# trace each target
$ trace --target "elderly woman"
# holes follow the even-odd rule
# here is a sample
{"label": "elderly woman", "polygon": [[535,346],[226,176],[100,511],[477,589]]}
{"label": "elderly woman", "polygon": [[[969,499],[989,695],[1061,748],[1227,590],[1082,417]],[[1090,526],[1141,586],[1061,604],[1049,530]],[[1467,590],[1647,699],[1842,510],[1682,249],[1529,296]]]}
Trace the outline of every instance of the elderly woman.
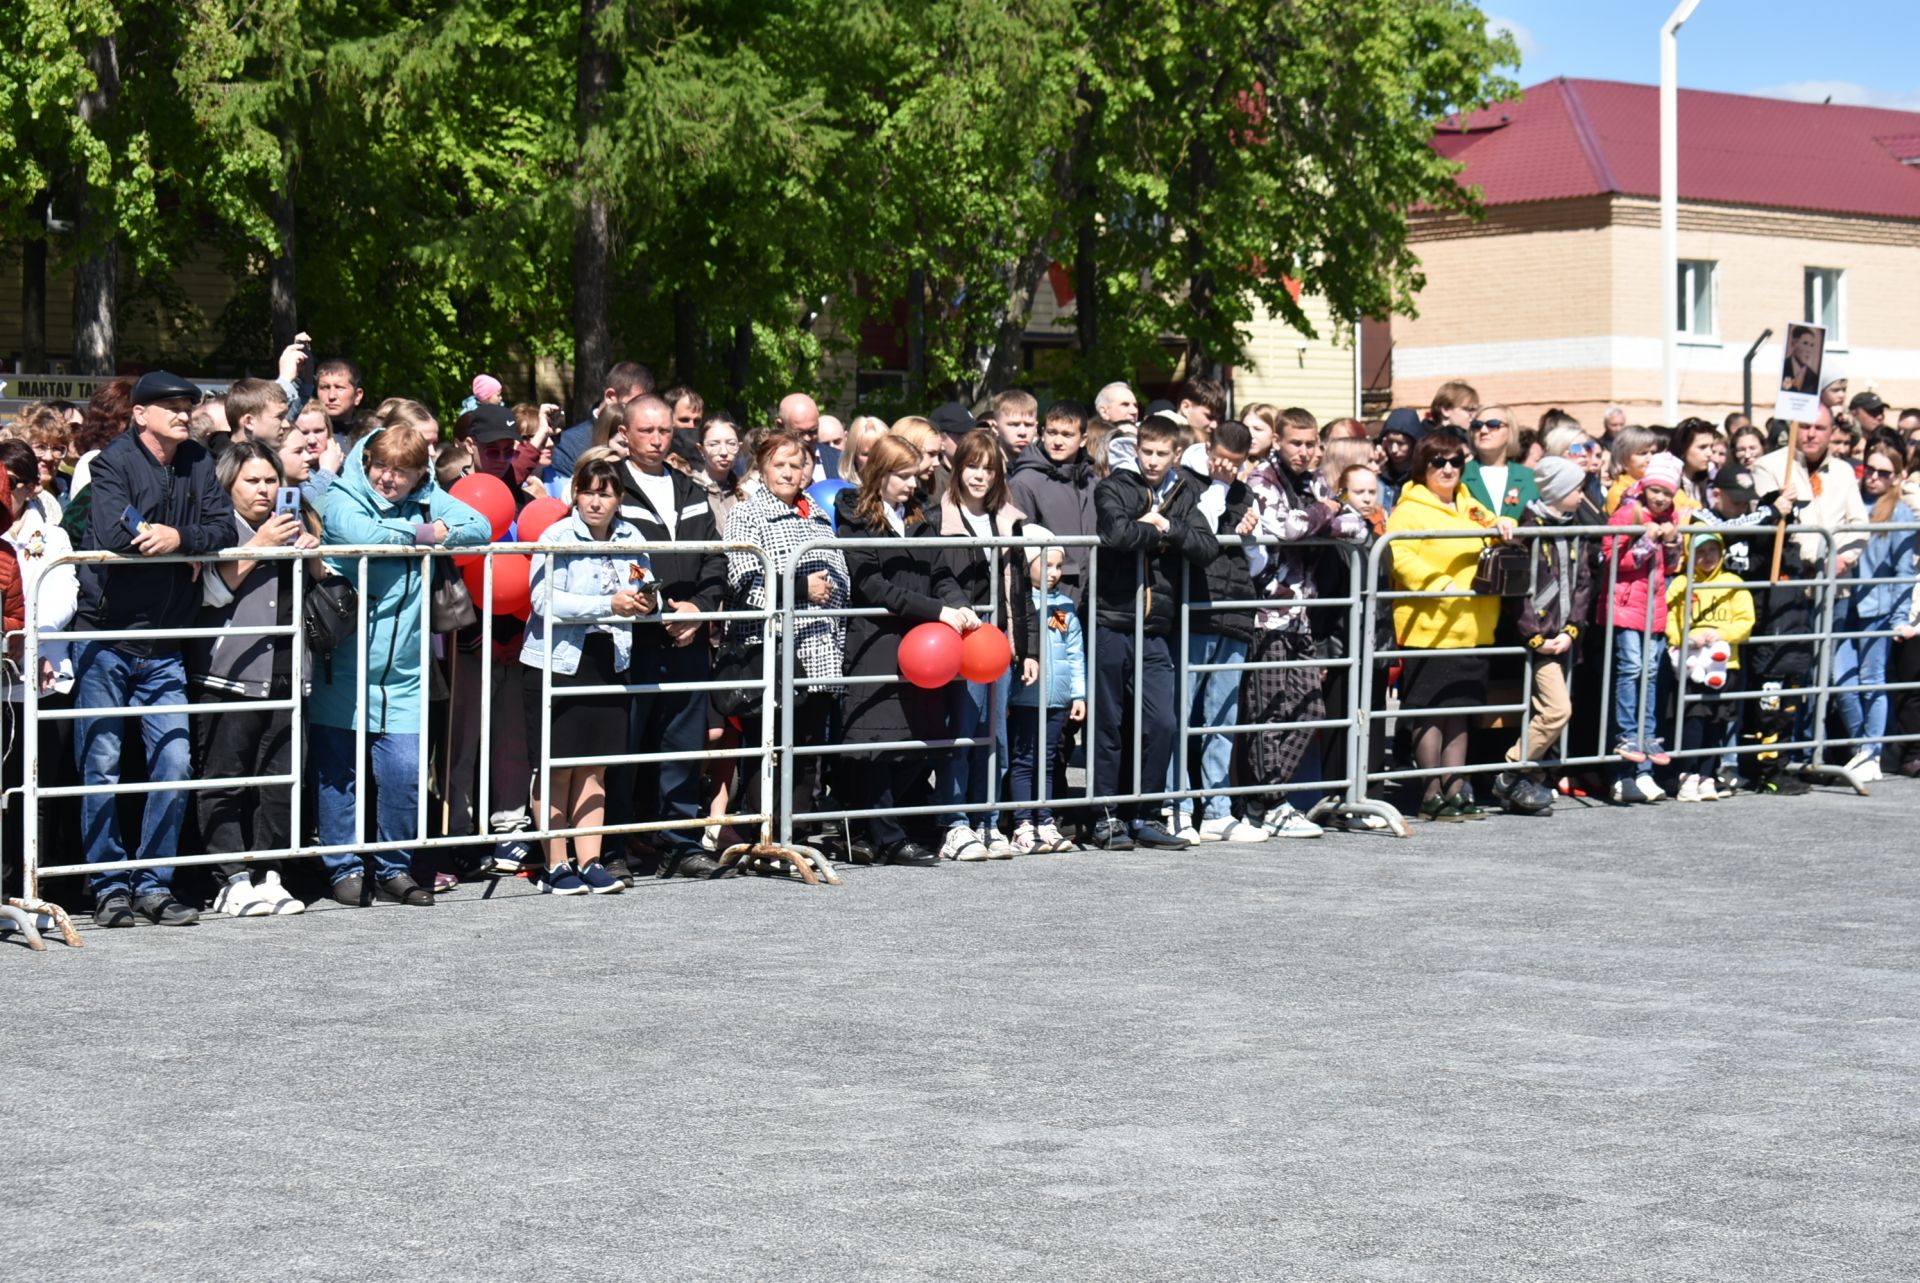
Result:
{"label": "elderly woman", "polygon": [[[377,793],[376,838],[381,843],[401,843],[414,836],[422,729],[422,620],[426,597],[424,568],[415,556],[390,556],[368,560],[360,607],[367,619],[366,652],[360,653],[358,637],[350,634],[317,667],[309,713],[319,796],[319,837],[322,845],[350,847],[363,840],[354,828],[359,769],[355,731],[364,725]],[[322,543],[331,546],[384,545],[401,548],[486,545],[491,535],[488,519],[437,487],[423,436],[405,428],[379,428],[356,443],[327,495]],[[414,907],[433,905],[433,893],[412,880],[410,855],[403,849],[381,849],[372,855],[381,895]],[[350,851],[326,856],[333,899],[343,904],[360,905],[364,891],[361,856]],[[362,559],[334,556],[328,568],[359,588]]]}
{"label": "elderly woman", "polygon": [[67,453],[72,439],[72,431],[66,415],[52,405],[37,403],[23,408],[7,432],[7,436],[28,444],[37,461],[38,479],[33,489],[35,503],[47,521],[58,522],[62,509],[60,497],[67,483],[58,470]]}
{"label": "elderly woman", "polygon": [[[808,615],[807,608],[836,611],[847,606],[851,588],[846,557],[835,548],[817,548],[802,554],[802,546],[834,536],[832,521],[804,493],[813,465],[806,443],[796,435],[770,432],[759,443],[753,463],[764,484],[732,509],[723,536],[726,542],[750,544],[766,553],[766,560],[747,552],[728,553],[730,604],[736,610],[761,610],[771,605],[766,577],[767,563],[789,585],[787,598],[796,608],[793,643],[795,674],[808,680],[832,682],[841,677],[848,621],[839,615]],[[814,685],[796,691],[793,715],[796,744],[823,744],[830,740],[840,695],[839,687]],[[758,657],[764,629],[759,621],[733,621],[729,626],[729,641]],[[812,802],[795,785],[796,806],[818,810],[821,780],[816,776]],[[712,815],[725,814],[726,791],[722,784]],[[732,726],[735,744],[745,727]],[[760,806],[770,808],[773,799],[761,799]],[[728,775],[723,761],[719,775]],[[798,760],[823,761],[816,756]]]}
{"label": "elderly woman", "polygon": [[1396,599],[1393,612],[1395,634],[1401,649],[1422,652],[1403,661],[1400,708],[1414,724],[1414,751],[1420,769],[1439,772],[1427,777],[1420,815],[1433,822],[1484,818],[1484,812],[1466,794],[1467,715],[1448,711],[1486,704],[1489,679],[1488,656],[1458,652],[1492,645],[1501,605],[1497,598],[1469,596],[1480,554],[1490,540],[1511,541],[1517,524],[1468,494],[1461,479],[1470,456],[1466,439],[1453,429],[1437,428],[1421,439],[1413,455],[1411,477],[1387,521],[1387,532],[1458,531],[1460,536],[1424,539],[1394,539],[1390,549],[1394,584],[1401,591],[1451,595]]}
{"label": "elderly woman", "polygon": [[1504,406],[1493,405],[1482,408],[1468,423],[1473,456],[1466,466],[1463,484],[1469,495],[1483,505],[1517,522],[1539,496],[1532,470],[1516,461],[1514,451],[1516,433],[1512,415]]}
{"label": "elderly woman", "polygon": [[[294,639],[243,633],[188,642],[188,675],[194,701],[262,706],[191,718],[196,776],[204,779],[286,775],[292,770],[290,710],[265,706],[291,698]],[[319,523],[297,511],[280,511],[275,501],[287,480],[275,451],[256,439],[233,442],[218,461],[217,476],[234,503],[235,548],[317,547]],[[294,621],[295,576],[313,569],[313,562],[235,560],[208,567],[200,578],[203,604],[198,628],[290,627]],[[225,854],[292,846],[291,791],[287,786],[234,786],[200,790],[194,798],[200,833],[208,854]],[[251,865],[237,861],[217,866],[220,885],[212,908],[235,917],[295,914],[306,907],[282,886],[278,869],[268,866],[256,883]]]}
{"label": "elderly woman", "polygon": [[1606,487],[1602,478],[1606,460],[1605,448],[1587,434],[1582,426],[1569,416],[1561,415],[1559,420],[1542,426],[1540,437],[1544,457],[1563,457],[1579,466],[1585,475],[1582,488],[1585,503],[1576,515],[1580,524],[1604,524],[1606,519]]}

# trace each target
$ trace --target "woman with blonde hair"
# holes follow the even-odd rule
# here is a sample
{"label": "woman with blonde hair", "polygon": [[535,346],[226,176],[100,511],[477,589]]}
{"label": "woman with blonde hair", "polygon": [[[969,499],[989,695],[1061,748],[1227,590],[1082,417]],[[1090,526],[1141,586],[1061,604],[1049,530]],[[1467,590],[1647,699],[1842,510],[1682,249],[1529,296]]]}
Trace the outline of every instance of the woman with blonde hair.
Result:
{"label": "woman with blonde hair", "polygon": [[1364,437],[1335,437],[1326,443],[1321,470],[1330,488],[1337,491],[1340,487],[1341,480],[1349,468],[1357,466],[1372,467],[1374,444]]}
{"label": "woman with blonde hair", "polygon": [[860,470],[874,441],[889,431],[888,425],[876,416],[862,415],[854,418],[847,427],[844,447],[841,452],[840,467],[841,479],[856,487],[859,483]]}
{"label": "woman with blonde hair", "polygon": [[943,458],[944,439],[942,433],[926,418],[919,416],[907,416],[895,421],[889,429],[889,434],[902,439],[913,446],[920,454],[919,499],[922,505],[930,505],[938,501],[946,492],[949,473]]}

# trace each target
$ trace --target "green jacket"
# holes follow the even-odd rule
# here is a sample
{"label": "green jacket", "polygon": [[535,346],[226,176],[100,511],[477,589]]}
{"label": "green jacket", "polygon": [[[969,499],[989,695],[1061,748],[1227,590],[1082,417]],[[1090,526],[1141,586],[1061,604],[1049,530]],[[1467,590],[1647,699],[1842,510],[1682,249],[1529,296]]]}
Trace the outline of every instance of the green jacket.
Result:
{"label": "green jacket", "polygon": [[1532,469],[1518,464],[1509,464],[1505,493],[1500,496],[1491,495],[1487,491],[1480,464],[1475,460],[1470,460],[1465,466],[1463,485],[1474,498],[1500,516],[1518,519],[1524,514],[1529,504],[1540,497]]}

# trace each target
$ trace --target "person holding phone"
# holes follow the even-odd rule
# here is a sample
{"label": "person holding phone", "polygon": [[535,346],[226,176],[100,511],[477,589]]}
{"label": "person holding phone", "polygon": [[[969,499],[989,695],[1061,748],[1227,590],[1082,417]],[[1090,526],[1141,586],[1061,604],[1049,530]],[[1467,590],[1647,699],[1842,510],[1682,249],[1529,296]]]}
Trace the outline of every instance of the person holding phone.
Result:
{"label": "person holding phone", "polygon": [[[200,780],[288,775],[291,770],[291,710],[271,706],[288,700],[292,693],[294,638],[237,631],[294,625],[295,576],[325,569],[317,562],[242,560],[220,561],[200,577],[202,603],[197,628],[236,630],[188,643],[187,668],[192,700],[199,703],[257,704],[261,707],[192,717],[195,774]],[[234,549],[315,548],[319,542],[318,519],[302,517],[299,488],[288,486],[276,452],[261,440],[234,441],[218,461],[217,474],[233,504]],[[233,785],[200,790],[194,794],[199,831],[207,854],[283,849],[292,845],[290,787]],[[306,906],[283,887],[277,862],[266,864],[256,881],[254,866],[237,861],[216,866],[219,883],[211,908],[237,918],[301,913]]]}

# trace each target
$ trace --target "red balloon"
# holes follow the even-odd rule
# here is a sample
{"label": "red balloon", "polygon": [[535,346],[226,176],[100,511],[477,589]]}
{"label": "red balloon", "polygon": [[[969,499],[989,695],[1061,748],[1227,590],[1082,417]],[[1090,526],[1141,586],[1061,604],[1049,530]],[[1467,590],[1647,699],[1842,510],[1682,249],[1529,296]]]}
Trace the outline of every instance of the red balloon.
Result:
{"label": "red balloon", "polygon": [[900,675],[919,688],[933,689],[945,686],[959,674],[962,654],[962,639],[954,629],[945,623],[928,622],[916,626],[903,637],[898,648],[898,664]]}
{"label": "red balloon", "polygon": [[1003,632],[991,624],[985,624],[963,636],[959,672],[968,682],[984,684],[992,683],[1005,673],[1010,665],[1012,654],[1010,642]]}
{"label": "red balloon", "polygon": [[484,614],[506,614],[525,620],[531,609],[530,585],[531,557],[525,554],[494,554],[491,559],[493,565],[492,598],[490,603],[484,599],[486,557],[476,557],[462,569],[463,577],[478,611]]}
{"label": "red balloon", "polygon": [[474,472],[454,483],[449,493],[485,517],[489,521],[491,541],[497,542],[503,537],[514,521],[516,510],[513,494],[506,484],[495,476]]}
{"label": "red balloon", "polygon": [[521,543],[536,543],[549,527],[568,516],[571,510],[567,504],[557,498],[543,497],[533,501],[519,512],[516,536]]}

